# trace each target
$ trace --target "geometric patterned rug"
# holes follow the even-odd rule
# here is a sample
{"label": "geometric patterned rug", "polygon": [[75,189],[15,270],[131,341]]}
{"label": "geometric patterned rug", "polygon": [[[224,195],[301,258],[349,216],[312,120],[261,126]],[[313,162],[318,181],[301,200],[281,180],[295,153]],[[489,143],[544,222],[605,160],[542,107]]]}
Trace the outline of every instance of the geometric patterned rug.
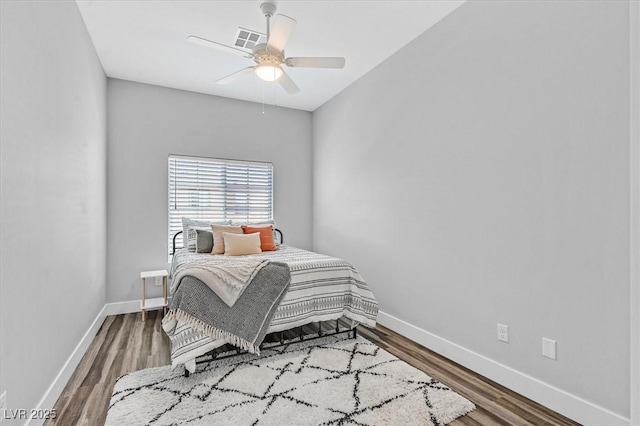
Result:
{"label": "geometric patterned rug", "polygon": [[186,378],[181,367],[173,371],[169,366],[133,372],[118,379],[114,387],[106,422],[108,426],[159,425],[329,425],[444,425],[473,410],[475,405],[445,386],[363,338],[348,339],[336,336],[314,341],[295,343],[283,348],[263,350],[260,357],[250,355],[210,362]]}

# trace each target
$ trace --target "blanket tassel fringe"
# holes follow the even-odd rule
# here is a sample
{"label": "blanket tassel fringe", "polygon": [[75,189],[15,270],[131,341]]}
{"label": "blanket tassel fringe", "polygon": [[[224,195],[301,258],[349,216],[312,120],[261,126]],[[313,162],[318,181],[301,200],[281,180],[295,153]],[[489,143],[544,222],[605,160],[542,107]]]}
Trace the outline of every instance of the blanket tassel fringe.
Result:
{"label": "blanket tassel fringe", "polygon": [[169,320],[173,319],[184,322],[214,339],[224,339],[229,343],[239,348],[248,352],[260,356],[259,345],[254,344],[231,333],[224,331],[205,323],[189,314],[179,309],[170,309],[164,317]]}

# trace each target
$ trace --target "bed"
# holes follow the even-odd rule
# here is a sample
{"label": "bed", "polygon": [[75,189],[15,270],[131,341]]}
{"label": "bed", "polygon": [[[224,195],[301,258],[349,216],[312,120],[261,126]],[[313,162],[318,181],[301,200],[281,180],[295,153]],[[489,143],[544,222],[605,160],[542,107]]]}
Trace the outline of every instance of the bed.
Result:
{"label": "bed", "polygon": [[[259,353],[259,346],[238,343],[233,334],[226,334],[213,327],[184,314],[178,307],[179,301],[191,296],[192,303],[198,304],[200,311],[227,309],[216,292],[210,291],[201,281],[205,280],[201,265],[233,265],[239,262],[251,262],[274,266],[280,265],[290,273],[286,288],[276,299],[268,324],[263,325],[264,333],[260,337],[259,345],[266,333],[275,333],[300,327],[308,324],[335,321],[337,330],[338,319],[349,324],[355,335],[355,327],[360,324],[370,327],[375,327],[378,310],[378,305],[373,294],[356,269],[344,260],[281,244],[277,250],[241,256],[227,256],[223,254],[199,253],[192,252],[185,248],[175,251],[170,275],[172,298],[168,315],[163,320],[163,328],[171,341],[171,356],[173,369],[184,364],[186,375],[196,370],[196,359],[224,345],[233,344],[249,352]],[[252,289],[266,288],[259,280],[264,280],[263,275],[255,275],[245,291],[237,300],[236,307],[243,304]],[[183,274],[185,270],[196,271],[190,275]],[[198,295],[188,294],[194,289],[199,291]],[[227,310],[232,314],[235,308],[231,307]],[[253,296],[258,300],[263,296]],[[200,265],[194,269],[192,265]]]}

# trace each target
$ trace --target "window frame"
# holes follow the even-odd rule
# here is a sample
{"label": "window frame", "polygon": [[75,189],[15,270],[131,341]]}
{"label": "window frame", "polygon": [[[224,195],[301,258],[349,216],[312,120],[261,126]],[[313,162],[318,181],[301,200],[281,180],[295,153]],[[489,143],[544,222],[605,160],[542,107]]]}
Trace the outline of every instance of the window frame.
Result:
{"label": "window frame", "polygon": [[[182,229],[182,217],[209,222],[224,222],[237,224],[254,223],[273,223],[274,215],[274,163],[257,161],[169,154],[167,162],[167,229],[169,262],[172,257],[173,236]],[[182,238],[176,238],[176,248],[182,248]],[[193,204],[189,205],[187,199],[192,199]]]}

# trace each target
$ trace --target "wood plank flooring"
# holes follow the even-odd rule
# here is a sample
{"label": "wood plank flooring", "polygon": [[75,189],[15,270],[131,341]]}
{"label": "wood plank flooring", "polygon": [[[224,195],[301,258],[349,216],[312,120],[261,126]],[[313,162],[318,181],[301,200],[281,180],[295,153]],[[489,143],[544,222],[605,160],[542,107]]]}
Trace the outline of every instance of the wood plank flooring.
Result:
{"label": "wood plank flooring", "polygon": [[386,350],[390,353],[421,370],[433,378],[445,384],[474,403],[477,408],[472,412],[455,420],[450,426],[467,425],[577,425],[579,424],[482,376],[394,332],[383,326],[379,325],[373,330],[363,327],[358,327],[359,334]]}
{"label": "wood plank flooring", "polygon": [[[148,313],[146,322],[142,322],[140,313],[127,314],[107,317],[103,324],[55,405],[58,415],[56,419],[47,421],[44,425],[101,425],[105,422],[108,404],[114,383],[117,377],[133,371],[170,364],[170,341],[161,327],[162,311],[153,311]],[[378,324],[375,330],[359,327],[359,334],[400,358],[450,387],[476,404],[477,408],[473,412],[454,421],[449,425],[576,425],[576,423],[457,364]]]}

